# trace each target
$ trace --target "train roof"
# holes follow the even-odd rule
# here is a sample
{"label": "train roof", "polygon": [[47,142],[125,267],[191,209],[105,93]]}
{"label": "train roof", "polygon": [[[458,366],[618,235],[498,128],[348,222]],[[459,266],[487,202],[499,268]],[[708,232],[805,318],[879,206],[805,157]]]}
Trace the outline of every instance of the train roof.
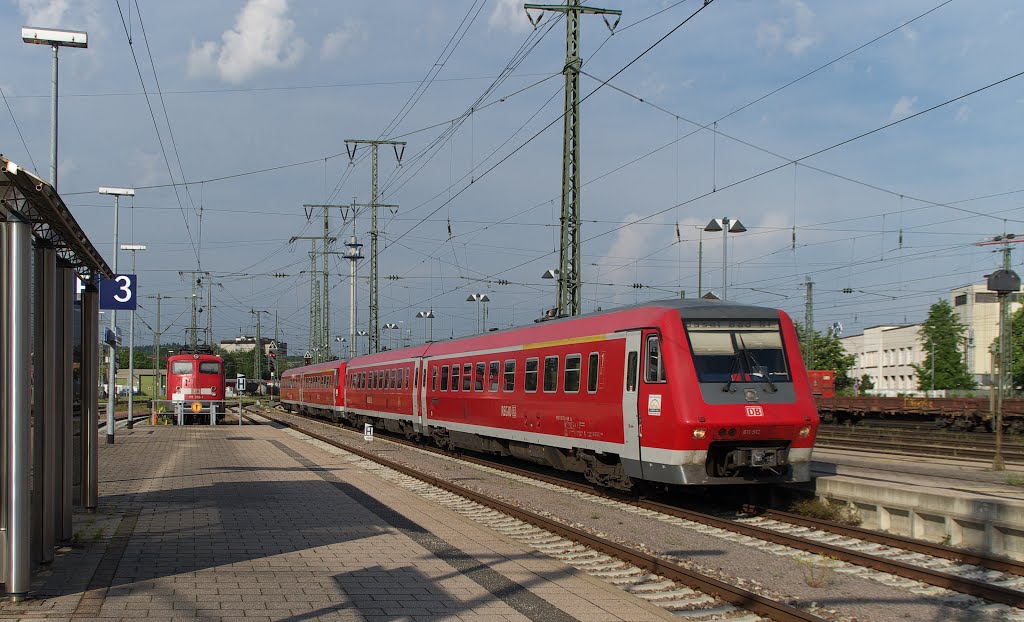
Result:
{"label": "train roof", "polygon": [[298,374],[338,369],[343,371],[347,362],[344,360],[337,359],[321,363],[305,366],[292,368],[284,371],[280,374],[282,378]]}
{"label": "train roof", "polygon": [[211,352],[203,352],[184,351],[174,354],[168,355],[168,360],[175,359],[183,359],[185,358],[199,360],[208,360],[215,359],[220,361],[224,361],[222,357]]}
{"label": "train roof", "polygon": [[396,360],[420,358],[426,356],[440,356],[472,350],[507,347],[528,342],[542,342],[562,339],[568,336],[566,330],[571,324],[573,333],[611,333],[627,327],[652,326],[668,311],[677,313],[682,319],[711,319],[724,317],[747,319],[778,319],[780,309],[748,305],[718,300],[688,299],[671,299],[660,301],[654,301],[576,316],[540,321],[534,324],[451,340],[439,341],[397,350],[385,351],[358,357],[350,362],[354,367],[392,362]]}

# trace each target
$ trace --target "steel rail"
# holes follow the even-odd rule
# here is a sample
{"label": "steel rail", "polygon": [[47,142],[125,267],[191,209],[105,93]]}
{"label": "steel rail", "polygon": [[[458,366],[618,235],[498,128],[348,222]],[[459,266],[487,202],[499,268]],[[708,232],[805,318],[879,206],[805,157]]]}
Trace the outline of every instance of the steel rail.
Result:
{"label": "steel rail", "polygon": [[[850,563],[998,603],[1016,607],[1024,607],[1024,592],[911,564],[779,532],[768,528],[745,524],[707,514],[647,500],[636,500],[573,482],[460,454],[461,460],[525,476],[572,489],[610,498],[642,508],[712,527]],[[306,430],[301,431],[372,460],[379,460],[374,456],[352,447],[329,440]],[[429,451],[433,449],[389,437],[389,441],[412,445]],[[260,414],[283,425],[294,427],[265,413]],[[448,455],[438,449],[436,453]]]}
{"label": "steel rail", "polygon": [[429,484],[465,498],[567,539],[716,597],[729,603],[778,622],[827,622],[824,618],[690,570],[673,563],[594,535],[466,488],[440,478],[425,474],[412,468],[351,446],[307,429],[299,428],[264,411],[259,415],[311,437]]}

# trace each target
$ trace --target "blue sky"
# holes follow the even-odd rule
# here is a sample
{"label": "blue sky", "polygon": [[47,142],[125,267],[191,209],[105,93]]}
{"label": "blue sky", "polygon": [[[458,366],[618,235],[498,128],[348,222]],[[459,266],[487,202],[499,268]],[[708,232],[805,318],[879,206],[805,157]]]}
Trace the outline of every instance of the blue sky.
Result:
{"label": "blue sky", "polygon": [[[207,269],[218,284],[213,299],[216,339],[253,333],[252,307],[277,311],[283,338],[299,350],[306,348],[309,297],[307,241],[288,245],[289,237],[321,234],[322,220],[307,221],[302,204],[370,202],[370,172],[365,147],[350,167],[345,138],[407,140],[401,169],[389,148],[380,150],[381,201],[400,207],[381,211],[380,321],[398,323],[417,341],[426,330],[416,311],[434,309],[433,337],[470,334],[478,311],[468,294],[489,294],[489,327],[528,323],[555,300],[552,282],[539,277],[558,262],[564,24],[549,15],[534,32],[520,3],[505,0],[428,2],[334,2],[263,0],[176,3],[18,0],[0,4],[3,106],[0,110],[0,153],[46,178],[49,174],[50,52],[19,40],[22,25],[89,31],[89,48],[61,50],[59,191],[98,249],[112,259],[113,200],[96,192],[99,186],[137,186],[136,197],[121,202],[119,242],[147,244],[137,261],[143,296],[163,293],[166,340],[183,339],[190,285],[179,270]],[[797,0],[715,1],[651,50],[643,53],[700,7],[700,2],[609,2],[597,5],[624,11],[614,37],[597,15],[583,18],[582,106],[583,310],[698,293],[698,244],[703,240],[703,288],[719,291],[722,277],[722,237],[699,232],[711,218],[738,218],[749,231],[728,236],[729,300],[785,308],[798,322],[804,319],[806,278],[814,281],[815,325],[821,330],[839,320],[850,335],[870,325],[919,321],[951,287],[981,280],[1001,258],[978,243],[1004,233],[1024,233],[1024,181],[1020,180],[1024,78],[1015,78],[864,137],[859,136],[1019,73],[1024,12],[1012,1],[801,2]],[[348,282],[336,276],[332,289],[332,334],[348,334]],[[332,211],[332,235],[348,237],[354,227]],[[369,215],[362,211],[354,229],[368,249]],[[155,302],[143,297],[140,319],[154,324]],[[332,255],[330,272],[347,278],[348,266]],[[366,323],[366,283],[361,281],[360,321]]]}

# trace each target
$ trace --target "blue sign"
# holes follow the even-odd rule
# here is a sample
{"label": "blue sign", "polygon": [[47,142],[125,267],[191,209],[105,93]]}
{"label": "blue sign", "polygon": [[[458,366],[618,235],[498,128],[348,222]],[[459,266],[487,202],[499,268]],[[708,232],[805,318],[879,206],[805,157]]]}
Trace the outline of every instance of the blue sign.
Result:
{"label": "blue sign", "polygon": [[135,310],[137,306],[136,292],[137,288],[137,274],[116,274],[113,279],[99,278],[99,299],[101,309],[110,310]]}

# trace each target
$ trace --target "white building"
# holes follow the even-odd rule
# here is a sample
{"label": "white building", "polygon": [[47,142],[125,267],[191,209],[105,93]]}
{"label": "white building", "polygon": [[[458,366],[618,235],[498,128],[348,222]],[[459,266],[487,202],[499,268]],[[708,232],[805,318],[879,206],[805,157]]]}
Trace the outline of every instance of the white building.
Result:
{"label": "white building", "polygon": [[[232,339],[222,340],[219,347],[226,353],[237,352],[252,352],[256,346],[256,338],[251,336],[240,336]],[[277,356],[282,357],[287,357],[287,342],[276,342],[272,339],[261,337],[261,341],[265,355],[275,351]]]}
{"label": "white building", "polygon": [[[884,325],[866,328],[862,334],[840,339],[846,351],[855,357],[855,363],[849,372],[850,377],[856,379],[866,375],[872,379],[875,394],[892,396],[917,393],[918,379],[912,364],[923,365],[927,355],[919,334],[922,324],[908,325]],[[980,387],[992,385],[993,359],[990,348],[998,335],[998,295],[989,291],[985,283],[959,286],[950,292],[950,302],[961,323],[967,328],[965,350],[968,371],[972,374]],[[1021,307],[1015,296],[1010,305],[1010,315]]]}

